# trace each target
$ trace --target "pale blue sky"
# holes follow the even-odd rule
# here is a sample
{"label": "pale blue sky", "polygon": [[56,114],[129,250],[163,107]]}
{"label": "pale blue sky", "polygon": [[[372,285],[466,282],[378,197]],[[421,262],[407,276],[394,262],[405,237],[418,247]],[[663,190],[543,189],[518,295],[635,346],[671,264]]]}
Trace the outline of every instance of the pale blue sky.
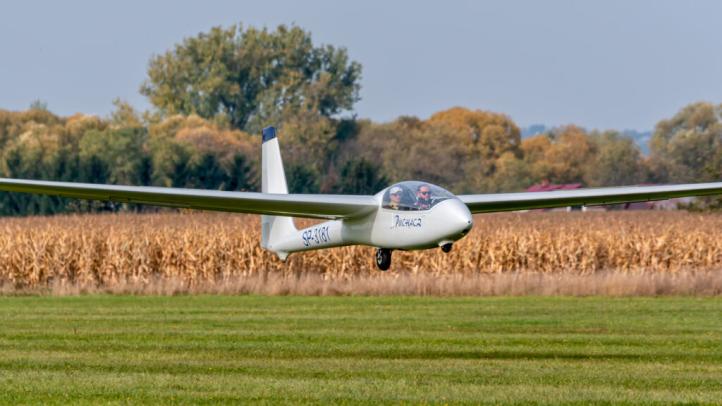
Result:
{"label": "pale blue sky", "polygon": [[142,109],[150,106],[138,92],[150,56],[167,50],[182,39],[215,26],[242,22],[247,25],[275,27],[279,23],[294,23],[312,32],[315,42],[347,47],[352,58],[363,64],[362,99],[356,106],[357,115],[383,122],[404,114],[427,117],[434,112],[456,105],[507,113],[521,126],[537,123],[556,125],[574,123],[590,128],[649,129],[660,119],[671,116],[683,106],[698,99],[722,103],[722,1],[397,1],[258,1],[128,1],[118,2],[84,1],[43,2],[31,1],[4,3],[0,15],[0,109],[24,110],[34,99],[45,100],[52,111],[65,115],[79,112],[107,115],[117,96]]}

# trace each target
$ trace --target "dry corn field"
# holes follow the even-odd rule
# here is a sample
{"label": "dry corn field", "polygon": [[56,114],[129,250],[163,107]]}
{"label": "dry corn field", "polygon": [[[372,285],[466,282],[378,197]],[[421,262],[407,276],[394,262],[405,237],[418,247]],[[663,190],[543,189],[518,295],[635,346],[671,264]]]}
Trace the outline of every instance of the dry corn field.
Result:
{"label": "dry corn field", "polygon": [[597,295],[722,294],[722,215],[679,212],[518,213],[475,216],[475,229],[447,255],[438,250],[395,253],[391,270],[386,274],[375,269],[372,248],[355,246],[293,254],[285,264],[260,248],[259,216],[192,212],[151,214],[83,215],[0,219],[0,291],[6,294],[29,293],[71,294],[91,292],[168,294],[183,293],[339,294],[504,295],[532,294]]}

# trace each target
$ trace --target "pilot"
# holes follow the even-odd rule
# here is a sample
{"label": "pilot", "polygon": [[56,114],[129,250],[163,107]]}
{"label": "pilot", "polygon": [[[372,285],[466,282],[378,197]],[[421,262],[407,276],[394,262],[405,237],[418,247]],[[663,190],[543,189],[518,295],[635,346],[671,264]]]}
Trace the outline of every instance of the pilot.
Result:
{"label": "pilot", "polygon": [[415,208],[419,210],[426,210],[431,208],[432,204],[431,195],[431,191],[429,186],[425,184],[417,186],[416,197]]}
{"label": "pilot", "polygon": [[388,205],[388,208],[396,210],[399,210],[401,206],[400,207],[402,193],[402,189],[397,186],[395,186],[390,189],[389,193],[390,201]]}

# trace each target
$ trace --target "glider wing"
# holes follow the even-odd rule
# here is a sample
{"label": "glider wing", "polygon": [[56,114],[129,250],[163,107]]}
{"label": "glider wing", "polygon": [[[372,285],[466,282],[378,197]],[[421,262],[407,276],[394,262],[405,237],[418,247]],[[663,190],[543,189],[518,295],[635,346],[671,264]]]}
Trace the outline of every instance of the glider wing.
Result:
{"label": "glider wing", "polygon": [[594,205],[615,204],[659,200],[682,197],[722,194],[722,182],[709,183],[687,184],[656,186],[636,186],[582,189],[539,192],[505,193],[490,194],[458,195],[457,197],[468,206],[469,210],[474,213],[509,211],[561,207],[580,205]]}
{"label": "glider wing", "polygon": [[0,178],[0,191],[18,192],[42,194],[73,198],[143,204],[183,208],[300,217],[330,219],[351,218],[364,215],[374,210],[379,206],[374,196],[307,194],[285,194],[223,191],[175,188],[126,186],[80,183],[45,181]]}

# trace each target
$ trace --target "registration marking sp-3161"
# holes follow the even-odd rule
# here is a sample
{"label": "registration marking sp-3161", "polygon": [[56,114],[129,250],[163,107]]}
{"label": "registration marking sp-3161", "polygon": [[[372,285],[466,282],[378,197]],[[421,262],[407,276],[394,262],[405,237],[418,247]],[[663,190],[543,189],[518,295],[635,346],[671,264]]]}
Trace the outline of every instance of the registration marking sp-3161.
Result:
{"label": "registration marking sp-3161", "polygon": [[305,230],[302,234],[302,238],[304,246],[319,245],[326,242],[330,241],[330,234],[328,225],[322,225]]}

